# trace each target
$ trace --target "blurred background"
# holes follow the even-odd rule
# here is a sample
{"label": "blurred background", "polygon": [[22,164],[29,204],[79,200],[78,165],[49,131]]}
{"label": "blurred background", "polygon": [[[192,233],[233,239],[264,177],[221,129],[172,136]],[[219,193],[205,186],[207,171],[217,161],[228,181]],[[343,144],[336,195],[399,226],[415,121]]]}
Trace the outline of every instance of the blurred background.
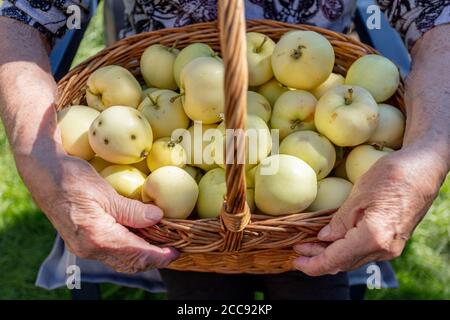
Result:
{"label": "blurred background", "polygon": [[[69,289],[61,289],[47,291],[34,286],[39,266],[50,251],[55,237],[55,231],[44,215],[33,203],[29,194],[17,173],[3,127],[0,122],[0,299],[70,299]],[[430,211],[417,229],[400,258],[396,259],[393,263],[400,285],[397,289],[368,290],[367,299],[450,299],[450,175],[449,175]],[[104,48],[102,2],[89,25],[73,63],[74,66]],[[165,299],[164,294],[149,294],[141,290],[126,288],[108,284],[101,284],[102,299]]]}

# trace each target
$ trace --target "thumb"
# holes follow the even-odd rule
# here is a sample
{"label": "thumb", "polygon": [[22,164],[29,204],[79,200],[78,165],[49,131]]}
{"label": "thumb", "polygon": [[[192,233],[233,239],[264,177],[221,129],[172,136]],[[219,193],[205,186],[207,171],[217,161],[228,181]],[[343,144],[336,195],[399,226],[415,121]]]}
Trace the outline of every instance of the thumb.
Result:
{"label": "thumb", "polygon": [[145,204],[137,200],[129,199],[119,195],[116,195],[112,200],[110,213],[116,220],[119,223],[126,226],[136,228],[142,228],[154,225],[160,221],[163,217],[163,213],[161,209],[154,205],[150,204]]}
{"label": "thumb", "polygon": [[364,212],[364,209],[361,208],[361,204],[356,197],[351,195],[333,216],[329,224],[320,230],[318,237],[319,241],[332,242],[344,238],[348,230],[356,226],[356,224],[359,220]]}

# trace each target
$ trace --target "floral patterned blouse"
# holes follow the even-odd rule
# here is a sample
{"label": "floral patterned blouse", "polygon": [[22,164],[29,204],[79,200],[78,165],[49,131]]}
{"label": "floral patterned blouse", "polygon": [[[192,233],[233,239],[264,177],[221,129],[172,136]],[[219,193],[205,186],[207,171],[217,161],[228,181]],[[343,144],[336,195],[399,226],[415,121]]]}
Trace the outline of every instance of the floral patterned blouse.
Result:
{"label": "floral patterned blouse", "polygon": [[[253,19],[264,18],[293,23],[305,23],[343,32],[349,28],[356,5],[356,0],[246,0],[246,18]],[[120,33],[121,37],[140,32],[154,30],[169,27],[179,27],[189,24],[214,20],[217,16],[217,3],[213,0],[123,0],[125,7],[124,17],[125,21],[124,29]],[[389,21],[404,38],[408,48],[424,33],[435,26],[450,22],[450,0],[378,0],[378,5],[385,11]],[[79,6],[81,13],[87,14],[90,0],[4,0],[0,10],[0,15],[16,19],[32,26],[37,29],[47,37],[52,44],[55,39],[62,37],[66,30],[66,22],[72,12],[69,7],[73,5]]]}

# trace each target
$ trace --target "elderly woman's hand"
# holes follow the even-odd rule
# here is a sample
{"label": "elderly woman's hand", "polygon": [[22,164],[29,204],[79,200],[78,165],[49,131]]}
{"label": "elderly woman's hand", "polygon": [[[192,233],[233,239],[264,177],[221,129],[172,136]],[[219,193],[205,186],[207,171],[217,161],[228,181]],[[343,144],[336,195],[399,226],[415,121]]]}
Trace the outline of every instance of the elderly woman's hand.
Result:
{"label": "elderly woman's hand", "polygon": [[155,267],[164,267],[177,256],[177,252],[169,248],[159,248],[151,245],[141,238],[129,231],[125,226],[137,228],[150,226],[158,222],[163,216],[159,208],[120,196],[95,171],[88,162],[67,155],[62,148],[61,135],[58,129],[54,104],[57,99],[56,84],[51,74],[45,44],[38,31],[13,19],[0,17],[0,112],[15,158],[18,171],[36,203],[41,208],[58,231],[71,251],[81,257],[99,260],[119,271],[132,273]]}
{"label": "elderly woman's hand", "polygon": [[312,243],[296,245],[294,249],[300,256],[294,262],[295,268],[309,275],[315,276],[351,270],[372,261],[388,260],[399,256],[416,226],[425,214],[436,196],[445,176],[446,169],[437,157],[430,151],[417,147],[409,147],[386,156],[378,161],[355,185],[350,196],[334,216],[329,224],[321,230],[318,236],[322,243]]}
{"label": "elderly woman's hand", "polygon": [[334,216],[330,224],[321,230],[318,237],[323,243],[298,245],[294,248],[301,256],[294,261],[294,267],[310,275],[319,275],[351,270],[371,261],[391,259],[400,255],[408,239],[429,208],[450,168],[450,110],[449,106],[450,88],[449,72],[441,72],[450,68],[450,43],[449,39],[450,25],[446,24],[430,30],[415,44],[411,52],[413,64],[406,86],[405,102],[407,114],[407,123],[403,145],[403,149],[380,159],[355,185],[349,198]]}
{"label": "elderly woman's hand", "polygon": [[25,183],[29,189],[36,203],[45,213],[62,237],[70,250],[79,257],[99,260],[118,271],[132,273],[152,268],[164,267],[177,256],[177,252],[169,248],[159,248],[151,245],[141,238],[129,231],[125,226],[140,228],[156,224],[162,217],[162,212],[158,207],[120,196],[115,191],[105,180],[101,178],[87,162],[64,154],[57,143],[39,138],[31,154],[27,156],[16,155],[17,167]]}

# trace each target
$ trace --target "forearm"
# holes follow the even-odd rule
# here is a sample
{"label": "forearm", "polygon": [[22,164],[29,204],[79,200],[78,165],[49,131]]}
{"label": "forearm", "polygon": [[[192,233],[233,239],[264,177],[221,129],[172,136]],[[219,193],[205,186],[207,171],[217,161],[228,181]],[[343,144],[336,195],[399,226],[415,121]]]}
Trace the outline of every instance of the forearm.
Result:
{"label": "forearm", "polygon": [[36,30],[21,23],[5,18],[0,18],[0,113],[15,159],[19,173],[36,201],[44,210],[48,208],[50,203],[55,201],[54,197],[57,186],[61,184],[61,179],[64,169],[56,163],[65,156],[62,148],[60,135],[58,131],[54,104],[56,96],[56,86],[51,73],[48,58],[48,53],[44,40]]}
{"label": "forearm", "polygon": [[41,142],[38,147],[46,148],[46,144],[61,140],[56,132],[56,116],[54,108],[54,104],[56,97],[56,86],[51,74],[46,45],[38,32],[32,28],[16,21],[5,18],[0,18],[0,113],[11,145],[16,156],[30,155],[37,139]]}
{"label": "forearm", "polygon": [[412,51],[413,64],[411,73],[407,81],[406,99],[407,117],[407,126],[404,141],[404,148],[414,147],[423,149],[432,153],[436,169],[442,170],[441,174],[445,175],[450,167],[450,72],[450,44],[449,39],[450,25],[445,25],[433,29],[426,33],[417,43]]}
{"label": "forearm", "polygon": [[177,256],[176,252],[168,248],[160,249],[151,245],[131,232],[121,224],[136,228],[146,227],[154,224],[162,218],[161,209],[119,196],[95,171],[86,161],[66,155],[62,147],[54,105],[57,93],[56,86],[51,74],[45,43],[37,31],[18,22],[0,17],[0,113],[11,144],[19,171],[35,202],[45,213],[64,240],[69,250],[81,257],[100,260],[109,266],[123,272],[131,272],[144,271],[151,267],[163,268]]}

